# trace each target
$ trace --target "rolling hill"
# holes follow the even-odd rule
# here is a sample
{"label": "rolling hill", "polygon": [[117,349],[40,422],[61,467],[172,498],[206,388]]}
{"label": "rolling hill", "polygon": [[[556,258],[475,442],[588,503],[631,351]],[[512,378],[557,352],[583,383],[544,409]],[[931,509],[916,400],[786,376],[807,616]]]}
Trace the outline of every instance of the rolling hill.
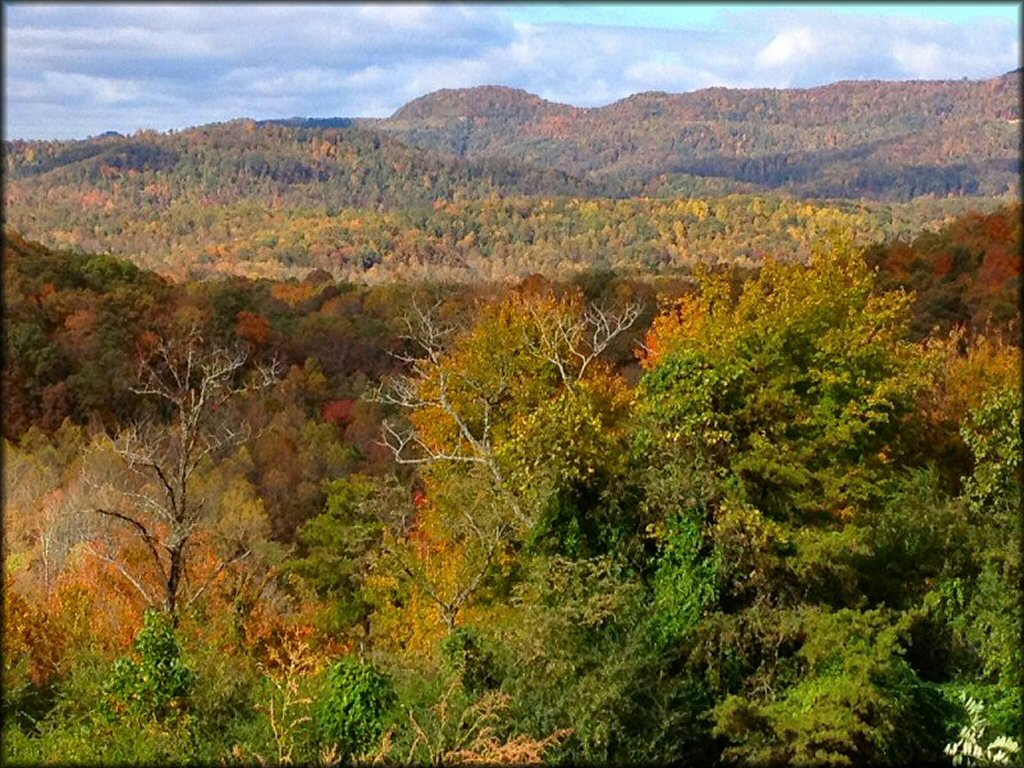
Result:
{"label": "rolling hill", "polygon": [[816,239],[838,227],[866,246],[893,236],[910,236],[969,210],[989,211],[1015,194],[1020,177],[1018,72],[981,82],[840,83],[810,90],[706,90],[688,94],[644,93],[595,110],[556,104],[522,91],[497,86],[437,92],[408,103],[388,119],[340,118],[243,119],[164,133],[107,134],[78,141],[5,141],[5,225],[50,246],[116,254],[180,279],[225,273],[280,278],[319,268],[349,280],[402,279],[411,275],[460,280],[609,268],[642,270],[687,268],[698,260],[756,263],[767,254],[803,259]]}
{"label": "rolling hill", "polygon": [[774,190],[806,197],[863,197],[904,200],[927,194],[1014,194],[1020,171],[1020,71],[983,81],[843,82],[811,89],[707,89],[685,94],[639,93],[604,107],[585,109],[548,102],[524,91],[499,87],[439,91],[411,102],[386,119],[364,123],[408,143],[470,159],[512,157],[606,184],[621,185],[633,194]]}

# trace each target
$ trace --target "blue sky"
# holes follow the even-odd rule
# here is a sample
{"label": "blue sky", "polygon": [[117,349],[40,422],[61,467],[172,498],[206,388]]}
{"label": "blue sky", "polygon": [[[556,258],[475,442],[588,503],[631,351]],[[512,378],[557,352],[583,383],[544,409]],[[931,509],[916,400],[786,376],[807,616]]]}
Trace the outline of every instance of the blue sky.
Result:
{"label": "blue sky", "polygon": [[387,116],[409,100],[438,89],[498,84],[522,88],[550,100],[586,107],[603,105],[641,91],[685,92],[708,87],[811,87],[847,79],[984,79],[1020,66],[1020,3],[854,4],[502,4],[300,4],[46,3],[6,2],[4,8],[5,138],[76,138],[113,130],[129,133],[139,128],[170,129],[247,116],[259,119],[296,116]]}
{"label": "blue sky", "polygon": [[[764,7],[764,3],[709,4],[705,3],[637,3],[627,4],[605,3],[590,4],[568,3],[528,3],[509,5],[506,10],[513,19],[529,23],[543,23],[562,22],[611,26],[643,26],[661,28],[711,27],[722,25],[724,10],[749,11]],[[900,16],[962,23],[985,17],[1001,18],[1016,23],[1020,12],[1020,3],[1008,3],[999,4],[985,3],[956,4],[952,3],[926,4],[882,3],[841,4],[837,3],[817,6],[837,14],[869,14],[879,17]],[[774,3],[774,9],[815,7],[806,3]]]}

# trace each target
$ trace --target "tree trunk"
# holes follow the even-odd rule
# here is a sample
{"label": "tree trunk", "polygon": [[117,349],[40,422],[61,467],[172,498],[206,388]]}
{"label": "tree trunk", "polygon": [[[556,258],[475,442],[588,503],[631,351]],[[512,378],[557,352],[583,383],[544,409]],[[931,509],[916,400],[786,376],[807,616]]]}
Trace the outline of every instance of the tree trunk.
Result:
{"label": "tree trunk", "polygon": [[166,600],[167,612],[171,619],[173,628],[178,627],[178,616],[176,610],[177,595],[182,574],[184,544],[179,544],[170,549],[170,567],[166,587]]}

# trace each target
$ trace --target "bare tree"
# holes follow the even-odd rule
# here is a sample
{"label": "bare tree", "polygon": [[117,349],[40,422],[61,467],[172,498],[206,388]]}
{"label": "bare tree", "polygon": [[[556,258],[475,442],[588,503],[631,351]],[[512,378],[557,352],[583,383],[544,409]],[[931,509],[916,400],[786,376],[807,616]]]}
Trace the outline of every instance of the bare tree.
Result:
{"label": "bare tree", "polygon": [[[194,491],[197,470],[249,438],[248,426],[231,419],[225,406],[245,393],[267,387],[277,378],[277,365],[257,366],[245,380],[241,381],[247,354],[207,346],[199,332],[194,329],[182,338],[161,341],[152,353],[141,358],[137,383],[132,392],[151,398],[171,415],[166,423],[153,420],[120,430],[111,445],[125,471],[112,485],[114,503],[96,507],[96,512],[113,524],[123,526],[143,544],[158,575],[163,607],[176,625],[185,582],[188,578],[187,560],[190,540],[208,517],[204,502]],[[151,604],[158,600],[144,587],[144,579],[113,555],[93,549],[94,554],[114,566]],[[191,589],[186,605],[198,598],[221,571],[248,556],[251,550],[240,545],[235,552],[220,562],[206,582]]]}
{"label": "bare tree", "polygon": [[537,306],[527,305],[526,310],[533,322],[532,333],[526,334],[524,341],[531,354],[553,365],[557,370],[564,385],[569,387],[583,379],[590,365],[609,348],[612,342],[634,324],[642,312],[642,304],[631,302],[618,309],[614,309],[596,304],[588,304],[581,316],[573,316],[566,313],[544,313]]}
{"label": "bare tree", "polygon": [[[390,449],[397,464],[465,463],[481,465],[489,471],[497,488],[505,491],[515,514],[522,522],[526,520],[495,456],[492,429],[492,410],[507,394],[509,382],[501,380],[479,387],[473,402],[480,415],[472,420],[456,403],[451,394],[452,373],[444,364],[444,350],[455,329],[441,325],[436,318],[437,305],[425,312],[414,301],[412,313],[403,318],[409,332],[404,336],[417,352],[395,355],[412,366],[410,374],[380,386],[370,398],[384,405],[396,406],[407,412],[434,410],[450,420],[457,427],[458,442],[444,451],[430,446],[412,426],[399,427],[392,420],[384,419],[381,445]],[[558,372],[562,384],[570,390],[583,379],[592,363],[639,319],[643,307],[638,303],[629,303],[617,310],[591,304],[577,317],[565,312],[548,312],[528,303],[524,307],[531,321],[521,341],[527,353],[552,365]],[[459,382],[466,388],[465,376]]]}
{"label": "bare tree", "polygon": [[78,466],[73,472],[64,470],[62,453],[70,447],[80,448],[76,439],[82,432],[75,427],[70,427],[65,434],[58,433],[55,440],[65,443],[58,448],[48,447],[32,451],[13,445],[5,445],[3,469],[4,509],[5,513],[3,545],[5,556],[28,560],[29,567],[15,569],[25,587],[38,587],[47,598],[51,597],[57,581],[75,545],[94,536],[95,520],[86,513],[88,500],[78,475]]}
{"label": "bare tree", "polygon": [[[396,378],[381,386],[370,395],[370,399],[385,405],[398,407],[407,412],[436,410],[452,421],[458,430],[458,442],[448,450],[439,450],[428,444],[412,426],[399,427],[389,419],[383,420],[381,445],[389,448],[398,464],[432,464],[445,462],[480,465],[490,473],[497,491],[504,492],[509,487],[494,453],[491,430],[492,403],[502,396],[502,391],[480,391],[474,401],[482,411],[481,425],[476,428],[453,401],[450,390],[452,374],[444,365],[444,352],[458,328],[441,324],[437,318],[438,303],[426,311],[414,301],[411,313],[402,318],[408,332],[401,337],[410,342],[414,352],[394,355],[413,367],[408,376]],[[507,500],[515,516],[525,523],[525,518],[515,496],[511,493]],[[434,382],[436,387],[424,387],[428,381]],[[428,389],[435,389],[429,396],[423,393]]]}
{"label": "bare tree", "polygon": [[[370,396],[377,402],[409,413],[434,414],[454,426],[453,440],[442,446],[428,440],[407,420],[401,426],[385,418],[380,444],[390,449],[397,463],[429,466],[447,464],[480,469],[491,482],[493,511],[485,515],[467,505],[455,511],[458,527],[477,553],[476,566],[467,573],[465,581],[452,597],[445,597],[396,549],[390,552],[405,575],[419,583],[429,597],[437,603],[449,628],[454,628],[456,616],[490,572],[502,546],[506,545],[517,528],[521,532],[530,528],[534,520],[524,507],[522,490],[509,481],[497,455],[493,421],[510,392],[512,381],[500,372],[490,371],[479,380],[465,371],[453,370],[445,354],[456,330],[437,321],[437,305],[426,311],[414,302],[411,313],[404,319],[407,331],[404,337],[414,352],[396,355],[411,366],[409,374],[382,385]],[[564,307],[555,310],[525,302],[522,308],[530,321],[523,326],[523,337],[508,340],[525,354],[550,364],[558,373],[561,386],[571,391],[582,381],[595,360],[621,335],[635,323],[643,308],[634,302],[616,310],[589,304],[576,314]]]}

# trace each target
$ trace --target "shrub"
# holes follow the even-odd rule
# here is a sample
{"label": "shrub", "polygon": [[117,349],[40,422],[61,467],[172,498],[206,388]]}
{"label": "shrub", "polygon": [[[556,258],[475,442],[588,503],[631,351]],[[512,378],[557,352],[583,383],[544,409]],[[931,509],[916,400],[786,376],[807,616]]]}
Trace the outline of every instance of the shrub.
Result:
{"label": "shrub", "polygon": [[185,664],[177,638],[168,618],[156,611],[148,611],[143,625],[134,643],[138,659],[120,659],[115,662],[111,676],[104,687],[108,704],[115,712],[136,714],[161,718],[183,711],[187,698],[196,676]]}
{"label": "shrub", "polygon": [[327,675],[327,690],[316,709],[315,720],[321,746],[328,749],[334,748],[343,760],[366,752],[374,746],[383,733],[385,720],[397,700],[391,680],[370,663],[360,659],[349,657],[330,666]]}

